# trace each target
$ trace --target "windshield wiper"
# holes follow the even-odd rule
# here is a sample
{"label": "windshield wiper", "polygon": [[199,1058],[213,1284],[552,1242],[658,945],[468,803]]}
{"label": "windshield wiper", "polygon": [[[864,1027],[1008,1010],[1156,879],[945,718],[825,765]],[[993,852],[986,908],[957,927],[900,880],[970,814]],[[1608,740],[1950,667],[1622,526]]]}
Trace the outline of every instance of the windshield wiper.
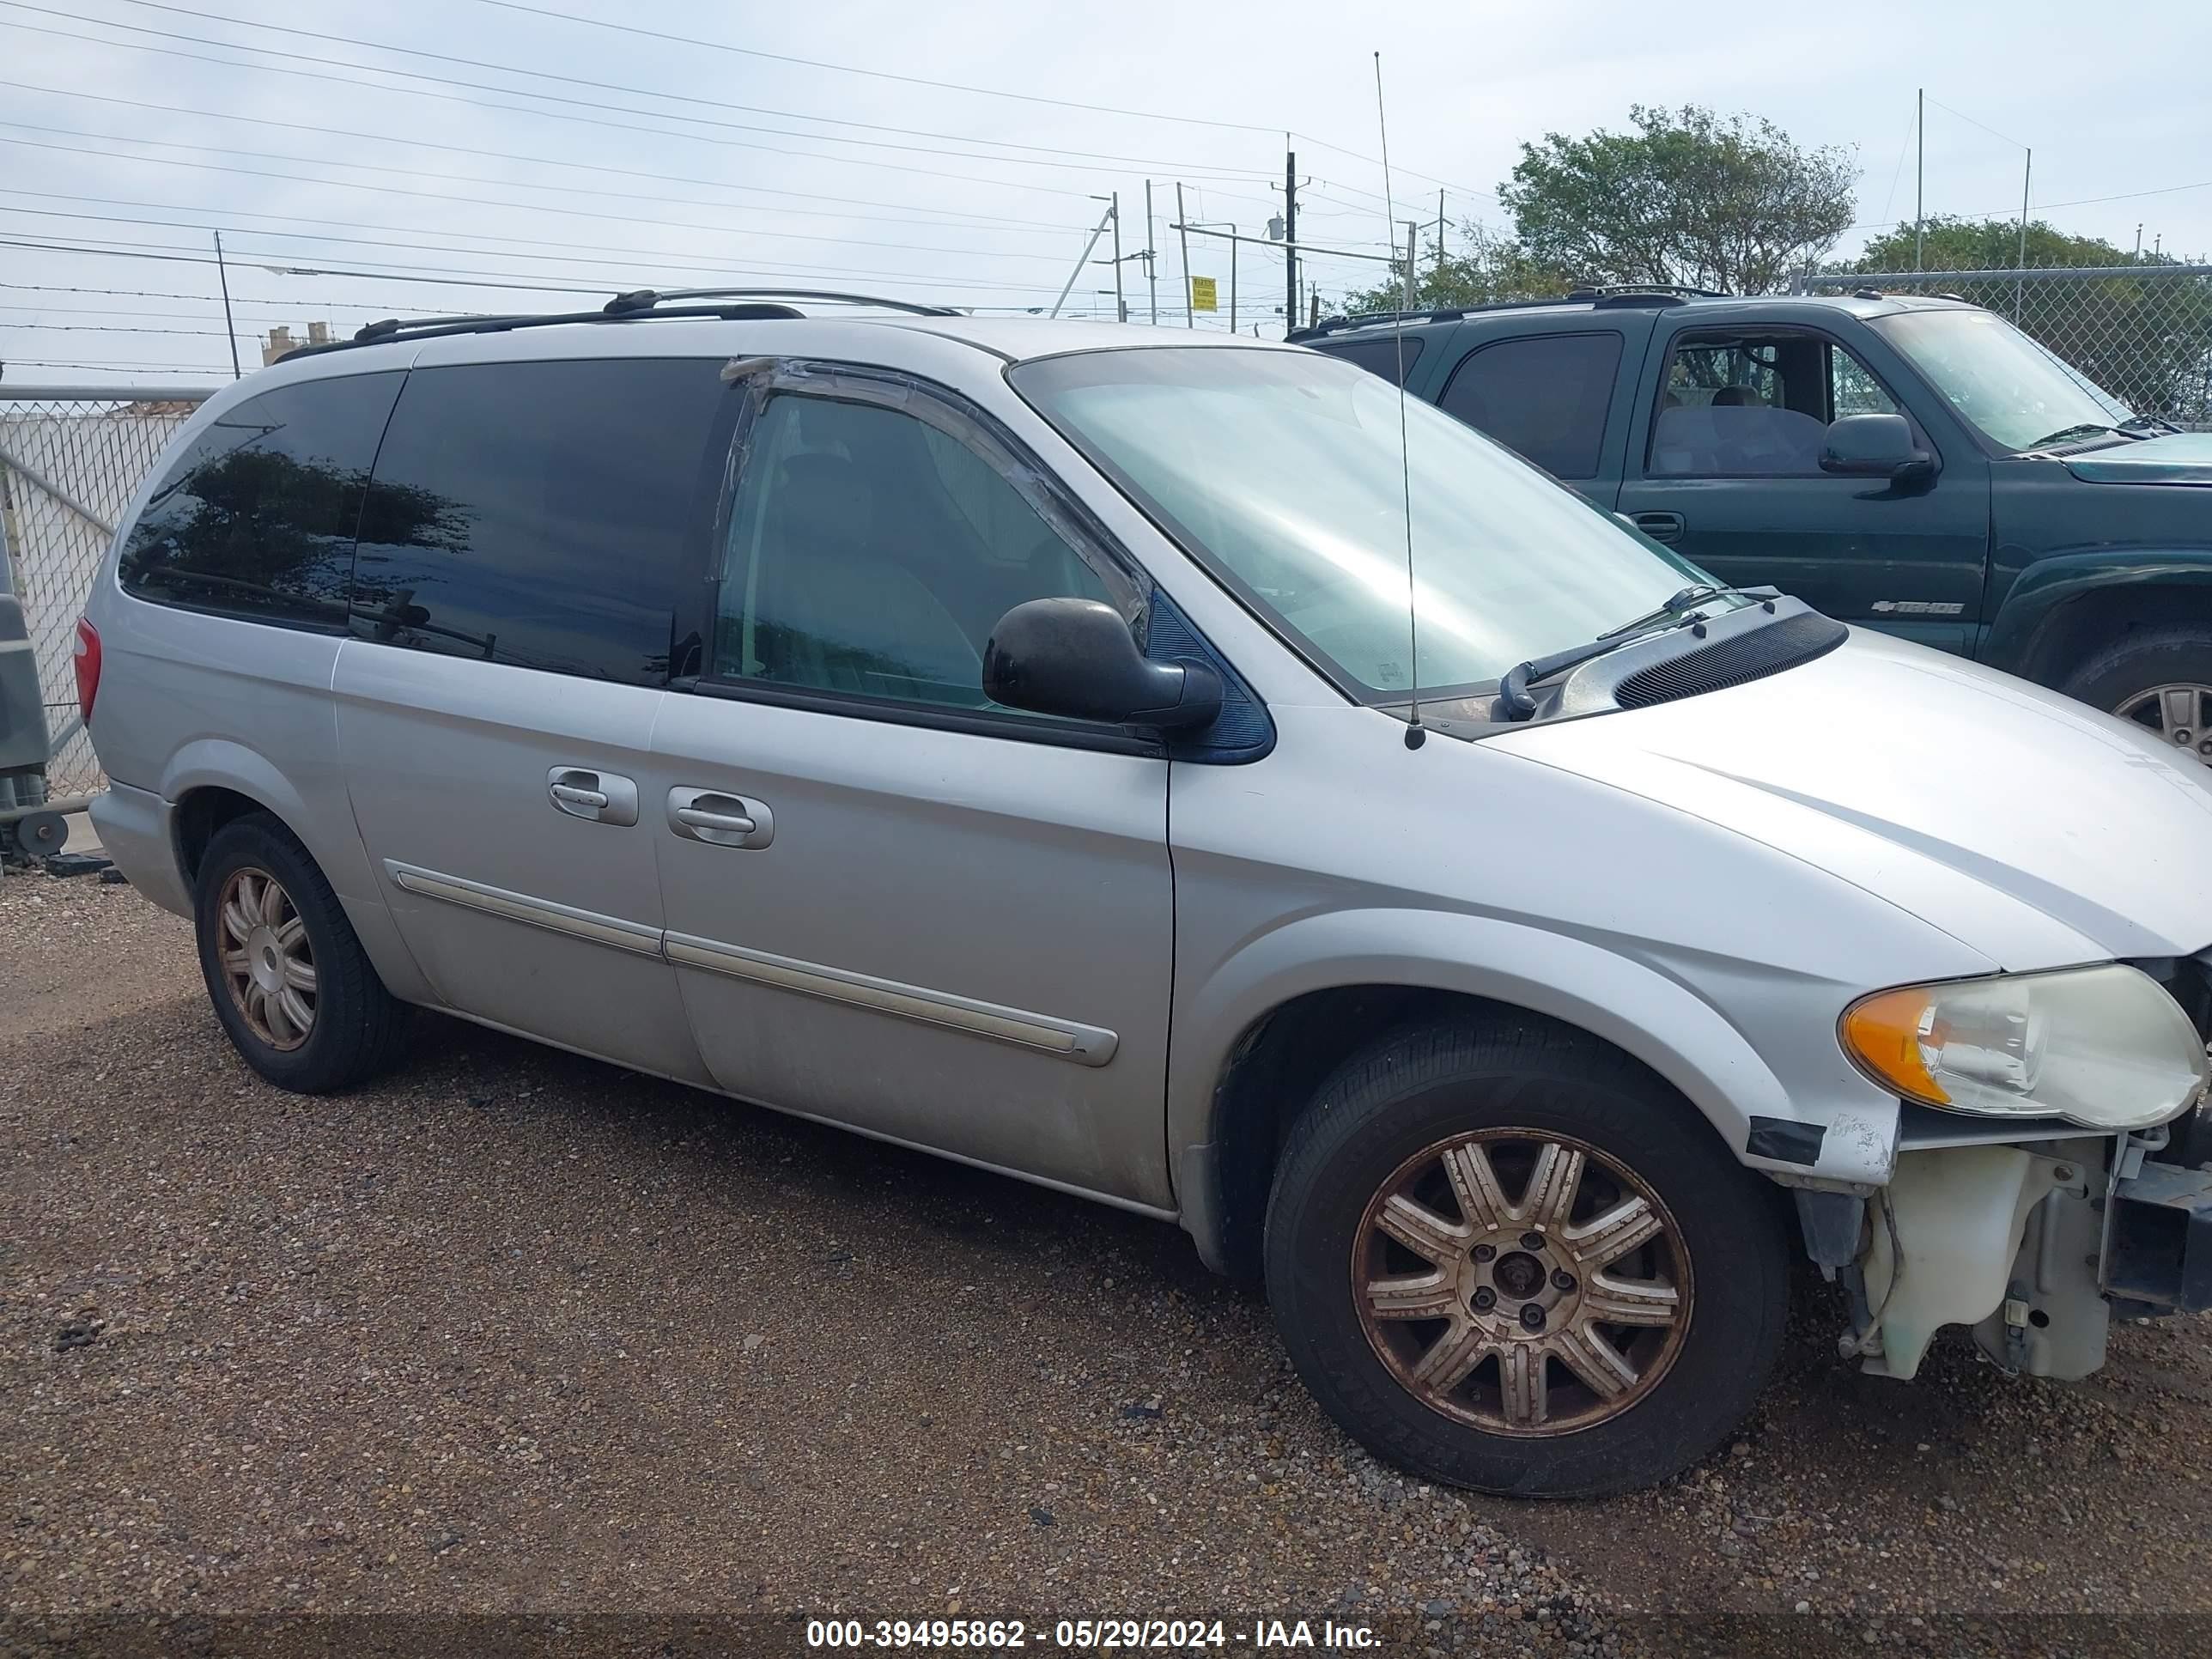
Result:
{"label": "windshield wiper", "polygon": [[1735,591],[1711,582],[1682,588],[1656,610],[1600,635],[1592,641],[1516,665],[1500,680],[1499,698],[1506,720],[1520,722],[1533,715],[1537,706],[1528,687],[1628,643],[1628,637],[1668,626],[1704,621],[1704,614],[1689,607]]}
{"label": "windshield wiper", "polygon": [[2154,431],[2165,434],[2178,434],[2186,429],[2178,423],[2162,417],[2137,415],[2121,422],[2116,429],[2135,435],[2146,435]]}
{"label": "windshield wiper", "polygon": [[2023,453],[2039,450],[2075,439],[2087,437],[2103,433],[2109,433],[2123,439],[2136,440],[2147,435],[2143,433],[2127,430],[2124,427],[2097,422],[2085,422],[2068,427],[2041,438],[2025,447]]}

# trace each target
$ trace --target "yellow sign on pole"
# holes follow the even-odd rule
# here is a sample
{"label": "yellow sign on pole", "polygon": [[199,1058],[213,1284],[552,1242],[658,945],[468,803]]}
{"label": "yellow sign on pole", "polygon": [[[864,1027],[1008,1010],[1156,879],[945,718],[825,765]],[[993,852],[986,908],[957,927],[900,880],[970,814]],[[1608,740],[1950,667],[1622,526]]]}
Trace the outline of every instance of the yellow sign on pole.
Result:
{"label": "yellow sign on pole", "polygon": [[1194,311],[1218,312],[1216,278],[1209,276],[1192,276],[1189,279],[1192,307]]}

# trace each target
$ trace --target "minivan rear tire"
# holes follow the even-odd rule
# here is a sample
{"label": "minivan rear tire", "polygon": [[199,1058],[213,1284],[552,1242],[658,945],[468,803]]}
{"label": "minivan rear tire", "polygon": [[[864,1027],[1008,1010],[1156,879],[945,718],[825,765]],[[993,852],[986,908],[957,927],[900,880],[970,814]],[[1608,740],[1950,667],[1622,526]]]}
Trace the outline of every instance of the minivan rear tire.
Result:
{"label": "minivan rear tire", "polygon": [[210,839],[196,875],[195,930],[202,972],[216,1015],[243,1060],[265,1080],[290,1091],[310,1094],[332,1093],[361,1084],[387,1067],[398,1050],[406,1013],[377,975],[328,880],[299,841],[274,816],[254,812],[229,822]]}
{"label": "minivan rear tire", "polygon": [[[1329,1077],[1291,1128],[1278,1164],[1264,1237],[1267,1294],[1295,1369],[1331,1417],[1378,1457],[1444,1484],[1525,1497],[1587,1498],[1641,1487],[1676,1474],[1711,1451],[1747,1415],[1776,1362],[1788,1316],[1789,1248],[1773,1188],[1740,1164],[1705,1120],[1647,1069],[1606,1045],[1551,1029],[1437,1027],[1380,1038]],[[1607,1262],[1607,1249],[1648,1227],[1650,1239]],[[1559,1200],[1531,1207],[1548,1170]],[[1436,1219],[1451,1224],[1446,1249],[1425,1229]],[[1409,1220],[1426,1257],[1400,1243]]]}

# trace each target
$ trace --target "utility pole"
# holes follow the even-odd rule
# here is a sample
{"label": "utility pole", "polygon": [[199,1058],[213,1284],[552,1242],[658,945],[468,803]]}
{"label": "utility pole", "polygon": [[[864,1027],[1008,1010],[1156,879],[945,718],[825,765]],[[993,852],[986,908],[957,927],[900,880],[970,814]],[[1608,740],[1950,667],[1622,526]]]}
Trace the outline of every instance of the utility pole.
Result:
{"label": "utility pole", "polygon": [[[1233,239],[1231,243],[1231,272],[1230,305],[1230,331],[1233,334],[1237,331],[1237,253],[1239,242]],[[1236,229],[1232,222],[1231,231]]]}
{"label": "utility pole", "polygon": [[1924,233],[1924,88],[1917,90],[1916,143],[1915,271],[1923,269],[1923,243]]}
{"label": "utility pole", "polygon": [[1420,222],[1417,221],[1401,222],[1408,232],[1402,289],[1402,308],[1410,311],[1416,308],[1416,283],[1415,263],[1417,257],[1417,235]]}
{"label": "utility pole", "polygon": [[228,289],[227,273],[219,230],[212,233],[226,321],[226,332],[234,368],[234,380],[242,378],[229,294]]}
{"label": "utility pole", "polygon": [[1152,181],[1148,179],[1146,185],[1146,247],[1143,255],[1146,266],[1150,295],[1150,321],[1152,325],[1158,325],[1157,284],[1155,224],[1152,201]]}
{"label": "utility pole", "polygon": [[1127,309],[1123,296],[1122,255],[1118,206],[1118,191],[1112,193],[1111,203],[1113,232],[1115,296],[1117,322],[1127,323]]}
{"label": "utility pole", "polygon": [[[2032,177],[2032,148],[2027,148],[2023,173],[2023,191],[2019,241],[2018,266],[2024,270],[2025,267],[2029,206],[2030,180]],[[2015,279],[2015,324],[2019,322],[2023,311],[2024,279]]]}
{"label": "utility pole", "polygon": [[1439,205],[1437,234],[1437,266],[1440,287],[1445,265],[1445,234],[1446,226],[1445,206],[1445,191],[1441,187],[1438,191]]}
{"label": "utility pole", "polygon": [[1112,217],[1110,206],[1091,234],[1050,313],[1051,317],[1058,318],[1076,281],[1085,272],[1097,242],[1104,233]]}
{"label": "utility pole", "polygon": [[1299,295],[1297,251],[1297,179],[1294,152],[1289,149],[1289,136],[1286,132],[1285,186],[1285,315],[1286,334],[1298,328]]}
{"label": "utility pole", "polygon": [[1182,183],[1178,180],[1176,186],[1177,207],[1176,227],[1178,231],[1184,304],[1187,328],[1194,329],[1194,307],[1188,254],[1188,237]]}

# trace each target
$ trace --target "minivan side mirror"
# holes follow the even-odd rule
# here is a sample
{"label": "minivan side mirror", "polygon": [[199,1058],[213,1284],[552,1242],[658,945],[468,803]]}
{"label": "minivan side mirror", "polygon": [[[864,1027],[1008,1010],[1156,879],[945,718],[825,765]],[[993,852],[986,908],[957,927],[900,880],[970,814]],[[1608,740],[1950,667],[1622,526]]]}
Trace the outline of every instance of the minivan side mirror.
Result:
{"label": "minivan side mirror", "polygon": [[1009,610],[996,625],[983,653],[982,680],[986,695],[1008,707],[1060,717],[1174,729],[1203,726],[1218,716],[1224,696],[1220,677],[1205,665],[1151,661],[1139,651],[1127,622],[1111,605],[1073,597],[1029,600]]}
{"label": "minivan side mirror", "polygon": [[1838,475],[1887,478],[1901,482],[1933,472],[1933,460],[1929,453],[1916,447],[1911,425],[1901,414],[1865,413],[1841,416],[1827,425],[1818,464],[1823,471]]}

